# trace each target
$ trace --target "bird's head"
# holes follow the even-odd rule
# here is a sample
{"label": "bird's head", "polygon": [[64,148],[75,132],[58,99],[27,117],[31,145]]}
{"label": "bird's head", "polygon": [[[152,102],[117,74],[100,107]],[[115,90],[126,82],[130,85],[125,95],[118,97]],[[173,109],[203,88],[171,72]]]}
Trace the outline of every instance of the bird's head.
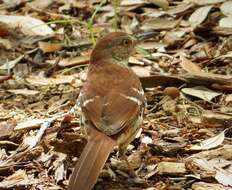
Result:
{"label": "bird's head", "polygon": [[133,36],[123,32],[112,32],[100,39],[97,43],[91,55],[90,61],[92,64],[100,62],[110,61],[111,62],[124,63],[128,62],[129,57],[133,51],[136,44],[137,44],[141,41],[152,36],[151,34],[155,34],[154,32],[152,33],[141,33],[143,34],[136,36],[138,37],[133,37]]}
{"label": "bird's head", "polygon": [[131,36],[125,33],[121,32],[112,32],[114,33],[110,33],[99,40],[96,45],[91,55],[90,63],[95,63],[105,61],[107,60],[112,62],[122,62],[127,61],[134,48],[135,44],[135,39]]}

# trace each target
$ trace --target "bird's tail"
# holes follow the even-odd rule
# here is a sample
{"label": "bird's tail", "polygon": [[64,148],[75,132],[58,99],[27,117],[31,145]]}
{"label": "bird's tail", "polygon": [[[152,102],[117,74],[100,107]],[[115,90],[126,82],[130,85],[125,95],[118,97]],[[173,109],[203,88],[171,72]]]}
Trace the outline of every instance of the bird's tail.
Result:
{"label": "bird's tail", "polygon": [[91,136],[80,157],[78,162],[75,167],[70,179],[69,183],[68,190],[91,190],[94,186],[96,182],[100,172],[104,165],[107,159],[115,144],[115,141],[111,138],[104,134],[95,130],[93,130]]}

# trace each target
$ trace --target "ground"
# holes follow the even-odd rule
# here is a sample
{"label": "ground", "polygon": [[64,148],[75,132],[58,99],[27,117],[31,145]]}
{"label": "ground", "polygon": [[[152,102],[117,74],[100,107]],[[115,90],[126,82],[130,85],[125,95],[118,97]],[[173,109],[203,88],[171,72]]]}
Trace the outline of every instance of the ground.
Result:
{"label": "ground", "polygon": [[135,139],[128,147],[127,152],[128,160],[136,173],[136,177],[130,177],[126,163],[118,156],[117,147],[111,154],[94,189],[119,190],[127,189],[166,190],[190,189],[197,190],[227,190],[232,189],[232,114],[232,37],[232,1],[220,0],[142,0],[138,1],[128,0],[101,1],[97,0],[80,1],[76,0],[50,0],[46,1],[34,0],[30,1],[22,0],[0,0],[0,151],[0,189],[66,189],[71,172],[86,142],[79,125],[79,110],[73,108],[85,79],[91,51],[97,39],[112,31],[123,31],[133,35],[148,31],[156,31],[160,33],[136,47],[136,52],[130,57],[129,64],[140,78],[146,94],[147,104],[142,127]]}

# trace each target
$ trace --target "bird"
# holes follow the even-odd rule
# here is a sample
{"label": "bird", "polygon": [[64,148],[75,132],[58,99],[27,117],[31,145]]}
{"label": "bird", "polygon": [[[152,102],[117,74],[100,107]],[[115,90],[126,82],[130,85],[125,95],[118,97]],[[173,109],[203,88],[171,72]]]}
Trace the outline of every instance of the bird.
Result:
{"label": "bird", "polygon": [[130,56],[134,50],[135,46],[141,41],[153,35],[153,33],[150,33],[136,37],[123,32],[112,32],[98,40],[90,56],[90,63],[88,69],[87,78],[79,95],[77,103],[81,110],[81,114],[80,118],[81,122],[81,127],[84,133],[87,137],[87,143],[69,179],[68,190],[91,190],[94,186],[101,171],[111,152],[115,146],[118,146],[120,154],[124,155],[127,147],[134,139],[141,126],[143,119],[143,114],[146,103],[146,100],[142,86],[138,77],[127,64]]}

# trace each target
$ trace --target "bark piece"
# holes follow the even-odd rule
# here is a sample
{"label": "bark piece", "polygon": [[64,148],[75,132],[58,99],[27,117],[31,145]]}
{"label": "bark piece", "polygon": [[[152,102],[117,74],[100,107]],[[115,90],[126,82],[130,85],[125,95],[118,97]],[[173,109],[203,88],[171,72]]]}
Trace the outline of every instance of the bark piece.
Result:
{"label": "bark piece", "polygon": [[170,162],[162,162],[158,164],[156,170],[159,175],[175,175],[173,176],[185,174],[186,172],[185,164],[184,163]]}

